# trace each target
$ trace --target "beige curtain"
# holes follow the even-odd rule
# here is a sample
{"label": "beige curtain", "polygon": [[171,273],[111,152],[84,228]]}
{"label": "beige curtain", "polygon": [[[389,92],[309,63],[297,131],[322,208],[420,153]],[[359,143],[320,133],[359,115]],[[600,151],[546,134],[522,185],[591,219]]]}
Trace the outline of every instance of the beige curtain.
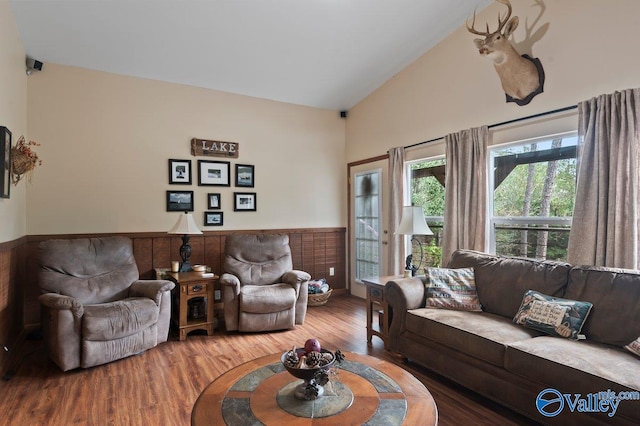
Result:
{"label": "beige curtain", "polygon": [[638,269],[639,222],[639,175],[640,89],[630,89],[608,95],[602,95],[579,104],[579,138],[576,196],[572,227],[569,240],[568,259],[570,263]]}
{"label": "beige curtain", "polygon": [[405,156],[404,147],[397,147],[389,150],[389,178],[390,198],[389,229],[388,240],[389,244],[388,257],[389,255],[388,273],[392,275],[399,275],[404,268],[403,249],[403,236],[394,234],[400,222],[404,200],[404,166]]}
{"label": "beige curtain", "polygon": [[488,126],[483,126],[445,136],[446,152],[445,205],[443,234],[442,265],[446,265],[452,253],[458,249],[471,249],[481,251],[485,250],[485,243],[487,176],[487,162]]}

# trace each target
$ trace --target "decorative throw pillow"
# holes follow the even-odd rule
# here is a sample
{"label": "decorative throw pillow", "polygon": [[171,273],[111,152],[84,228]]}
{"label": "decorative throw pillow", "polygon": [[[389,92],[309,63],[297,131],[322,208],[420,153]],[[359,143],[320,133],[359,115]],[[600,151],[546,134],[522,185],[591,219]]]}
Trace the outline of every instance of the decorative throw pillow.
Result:
{"label": "decorative throw pillow", "polygon": [[513,320],[514,323],[538,330],[548,334],[574,339],[582,339],[585,337],[580,333],[584,323],[592,307],[592,303],[552,297],[529,289],[525,294],[520,307]]}
{"label": "decorative throw pillow", "polygon": [[478,298],[475,282],[474,272],[474,268],[447,269],[440,268],[425,268],[426,307],[450,309],[474,311],[482,311]]}
{"label": "decorative throw pillow", "polygon": [[624,346],[624,348],[628,350],[634,354],[635,355],[640,357],[640,337],[639,337],[629,344]]}

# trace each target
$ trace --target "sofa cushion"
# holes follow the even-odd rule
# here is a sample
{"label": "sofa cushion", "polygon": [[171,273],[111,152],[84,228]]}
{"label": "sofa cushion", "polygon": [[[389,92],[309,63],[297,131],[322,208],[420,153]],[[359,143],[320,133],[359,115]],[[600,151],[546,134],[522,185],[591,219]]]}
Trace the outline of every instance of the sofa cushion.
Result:
{"label": "sofa cushion", "polygon": [[465,311],[421,308],[407,311],[406,328],[410,332],[482,360],[503,368],[505,348],[508,344],[541,335],[539,332],[515,325],[509,319],[493,314]]}
{"label": "sofa cushion", "polygon": [[240,296],[240,309],[244,312],[261,314],[266,313],[273,313],[291,309],[295,306],[296,300],[296,294],[294,289],[288,284],[275,284],[273,285],[261,286],[246,285],[241,287]]}
{"label": "sofa cushion", "polygon": [[563,297],[571,266],[567,263],[551,261],[540,261],[531,259],[517,258],[487,254],[469,250],[456,250],[447,266],[451,268],[474,267],[476,285],[479,299],[484,311],[504,316],[512,319],[515,315],[526,291],[533,290],[555,297]]}
{"label": "sofa cushion", "polygon": [[[505,367],[508,371],[527,378],[540,384],[540,391],[547,388],[553,388],[563,393],[585,395],[589,393],[611,390],[615,392],[640,390],[640,371],[637,358],[623,349],[586,340],[577,341],[549,336],[543,336],[513,343],[506,349]],[[639,418],[640,405],[639,401],[621,401],[616,416],[627,415],[633,418]]]}
{"label": "sofa cushion", "polygon": [[148,298],[128,298],[123,300],[119,301],[95,305],[88,305],[84,306],[84,314],[82,324],[82,332],[83,340],[98,341],[105,341],[123,338],[137,333],[148,328],[157,323],[159,314],[159,308],[153,300]]}
{"label": "sofa cushion", "polygon": [[630,343],[640,335],[640,280],[640,272],[620,269],[586,266],[580,266],[572,269],[569,275],[569,281],[566,292],[563,297],[578,300],[591,302],[593,306],[582,332],[591,340],[621,347]]}
{"label": "sofa cushion", "polygon": [[535,291],[530,290],[526,292],[521,305],[513,320],[514,323],[538,330],[548,334],[575,339],[582,337],[580,333],[584,323],[592,307],[592,303],[550,297]]}
{"label": "sofa cushion", "polygon": [[425,268],[426,307],[475,311],[482,311],[479,301],[475,285],[474,272],[473,268],[448,269],[442,268],[430,268]]}

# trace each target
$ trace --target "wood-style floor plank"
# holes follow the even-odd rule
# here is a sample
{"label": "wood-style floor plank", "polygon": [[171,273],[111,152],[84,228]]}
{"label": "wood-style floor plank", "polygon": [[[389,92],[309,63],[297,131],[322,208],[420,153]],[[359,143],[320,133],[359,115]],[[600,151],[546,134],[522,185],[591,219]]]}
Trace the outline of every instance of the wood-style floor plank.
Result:
{"label": "wood-style floor plank", "polygon": [[27,341],[20,350],[24,357],[12,379],[0,382],[0,424],[21,425],[189,425],[192,407],[200,393],[209,383],[228,370],[243,363],[267,354],[289,350],[294,343],[301,346],[307,338],[317,337],[326,348],[368,354],[398,364],[413,374],[429,389],[437,404],[439,413],[439,425],[531,425],[535,423],[414,364],[402,364],[384,350],[382,342],[375,337],[372,345],[367,345],[365,328],[366,318],[364,300],[350,296],[333,296],[325,306],[309,308],[305,324],[293,330],[267,333],[228,333],[217,330],[214,336],[191,334],[185,341],[179,342],[176,335],[172,335],[169,341],[142,354],[102,366],[63,373],[45,355],[42,341]]}

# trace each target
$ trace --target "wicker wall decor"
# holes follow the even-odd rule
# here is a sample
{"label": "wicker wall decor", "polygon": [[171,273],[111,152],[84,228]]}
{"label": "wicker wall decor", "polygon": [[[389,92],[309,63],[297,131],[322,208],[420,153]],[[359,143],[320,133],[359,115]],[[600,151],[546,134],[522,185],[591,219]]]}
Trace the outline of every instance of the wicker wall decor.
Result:
{"label": "wicker wall decor", "polygon": [[26,175],[29,181],[31,180],[31,173],[37,165],[41,165],[43,161],[38,158],[37,153],[31,148],[34,146],[40,146],[40,144],[34,141],[26,142],[24,136],[21,136],[16,144],[12,149],[11,156],[12,165],[11,178],[13,184],[17,185],[22,178]]}

